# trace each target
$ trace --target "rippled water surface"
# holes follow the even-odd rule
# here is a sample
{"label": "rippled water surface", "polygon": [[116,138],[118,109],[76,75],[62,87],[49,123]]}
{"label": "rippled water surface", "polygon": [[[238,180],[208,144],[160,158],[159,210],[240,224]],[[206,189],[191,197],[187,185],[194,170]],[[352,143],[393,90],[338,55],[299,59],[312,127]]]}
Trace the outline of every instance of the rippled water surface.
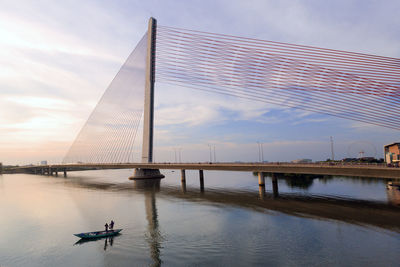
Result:
{"label": "rippled water surface", "polygon": [[[200,191],[198,172],[188,170],[186,184],[180,183],[180,171],[161,171],[167,176],[160,183],[140,184],[127,179],[131,174],[131,170],[104,170],[68,173],[68,178],[17,174],[0,175],[0,266],[194,266],[243,266],[256,265],[291,266],[400,266],[400,190],[387,186],[385,180],[335,177],[314,179],[278,179],[279,195],[274,197],[270,178],[266,178],[266,189],[259,188],[257,177],[245,172],[205,172],[205,189]],[[116,237],[85,242],[80,242],[74,233],[102,230],[104,223],[113,219],[116,223],[115,228],[123,228],[122,234]]]}

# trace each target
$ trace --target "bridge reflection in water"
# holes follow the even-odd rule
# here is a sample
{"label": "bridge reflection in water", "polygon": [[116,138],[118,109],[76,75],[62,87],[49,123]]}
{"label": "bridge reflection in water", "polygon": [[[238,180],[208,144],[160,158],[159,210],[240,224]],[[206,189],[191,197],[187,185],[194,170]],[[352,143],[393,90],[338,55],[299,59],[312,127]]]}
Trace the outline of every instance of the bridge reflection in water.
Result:
{"label": "bridge reflection in water", "polygon": [[[389,204],[381,202],[340,197],[335,197],[320,195],[308,195],[292,193],[279,193],[278,196],[272,192],[265,191],[265,187],[260,187],[259,192],[243,189],[243,190],[207,188],[199,189],[198,187],[188,186],[184,180],[180,185],[166,185],[160,186],[160,181],[154,182],[145,182],[132,184],[132,182],[99,184],[89,179],[81,179],[77,177],[73,179],[69,179],[67,185],[102,190],[110,190],[125,193],[138,193],[143,192],[145,199],[146,215],[148,223],[149,238],[148,239],[154,261],[158,262],[160,254],[161,244],[164,237],[160,234],[159,227],[156,200],[157,196],[162,197],[179,199],[190,202],[194,202],[215,205],[224,205],[244,208],[259,212],[264,212],[268,211],[279,212],[295,216],[331,220],[335,220],[358,225],[378,227],[384,229],[400,232],[400,208],[393,199],[389,198]],[[393,195],[393,188],[388,194]]]}
{"label": "bridge reflection in water", "polygon": [[144,192],[145,200],[145,205],[146,217],[148,224],[148,232],[146,235],[146,239],[148,243],[150,250],[151,257],[153,261],[152,266],[160,266],[162,262],[160,258],[161,243],[165,240],[159,229],[158,215],[156,203],[156,193],[160,191],[160,183],[161,179],[150,179],[146,180],[138,180],[134,181],[134,188],[140,190]]}
{"label": "bridge reflection in water", "polygon": [[389,203],[400,206],[400,183],[394,183],[396,184],[391,183],[387,183],[387,195]]}

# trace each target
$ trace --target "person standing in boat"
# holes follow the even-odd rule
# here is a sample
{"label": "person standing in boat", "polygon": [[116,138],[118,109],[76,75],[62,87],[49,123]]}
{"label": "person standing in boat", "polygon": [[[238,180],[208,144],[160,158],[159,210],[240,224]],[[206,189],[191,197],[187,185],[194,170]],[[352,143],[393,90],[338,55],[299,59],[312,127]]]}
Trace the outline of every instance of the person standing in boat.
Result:
{"label": "person standing in boat", "polygon": [[108,223],[106,223],[105,226],[105,231],[108,232]]}
{"label": "person standing in boat", "polygon": [[112,219],[109,226],[110,231],[111,229],[112,231],[114,226],[114,222]]}

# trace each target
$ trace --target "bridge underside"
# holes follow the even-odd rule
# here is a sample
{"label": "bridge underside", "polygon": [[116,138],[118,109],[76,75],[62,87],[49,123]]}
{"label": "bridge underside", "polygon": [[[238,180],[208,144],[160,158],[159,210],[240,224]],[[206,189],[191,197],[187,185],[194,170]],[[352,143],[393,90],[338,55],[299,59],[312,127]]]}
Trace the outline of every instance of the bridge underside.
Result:
{"label": "bridge underside", "polygon": [[134,172],[133,176],[129,177],[130,180],[134,180],[151,179],[161,179],[165,177],[163,174],[161,174],[159,169],[140,168],[136,168]]}

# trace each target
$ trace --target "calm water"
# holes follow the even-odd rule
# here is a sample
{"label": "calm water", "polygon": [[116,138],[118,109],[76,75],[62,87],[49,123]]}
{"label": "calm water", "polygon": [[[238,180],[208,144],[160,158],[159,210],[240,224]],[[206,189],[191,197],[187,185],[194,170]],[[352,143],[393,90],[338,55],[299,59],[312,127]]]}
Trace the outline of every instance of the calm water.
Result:
{"label": "calm water", "polygon": [[[296,266],[400,266],[400,191],[386,186],[384,180],[336,178],[297,181],[279,179],[279,197],[273,197],[270,178],[266,179],[266,192],[259,190],[257,177],[250,173],[232,172],[205,172],[205,190],[201,193],[197,172],[187,172],[186,187],[180,184],[180,172],[162,171],[167,176],[158,184],[142,185],[126,179],[132,174],[129,170],[105,170],[69,173],[69,178],[17,174],[0,176],[0,266],[159,266],[247,266],[251,265]],[[82,243],[73,234],[87,231],[102,230],[104,223],[112,219],[116,222],[115,228],[123,228],[122,234],[113,238],[96,240]]]}

